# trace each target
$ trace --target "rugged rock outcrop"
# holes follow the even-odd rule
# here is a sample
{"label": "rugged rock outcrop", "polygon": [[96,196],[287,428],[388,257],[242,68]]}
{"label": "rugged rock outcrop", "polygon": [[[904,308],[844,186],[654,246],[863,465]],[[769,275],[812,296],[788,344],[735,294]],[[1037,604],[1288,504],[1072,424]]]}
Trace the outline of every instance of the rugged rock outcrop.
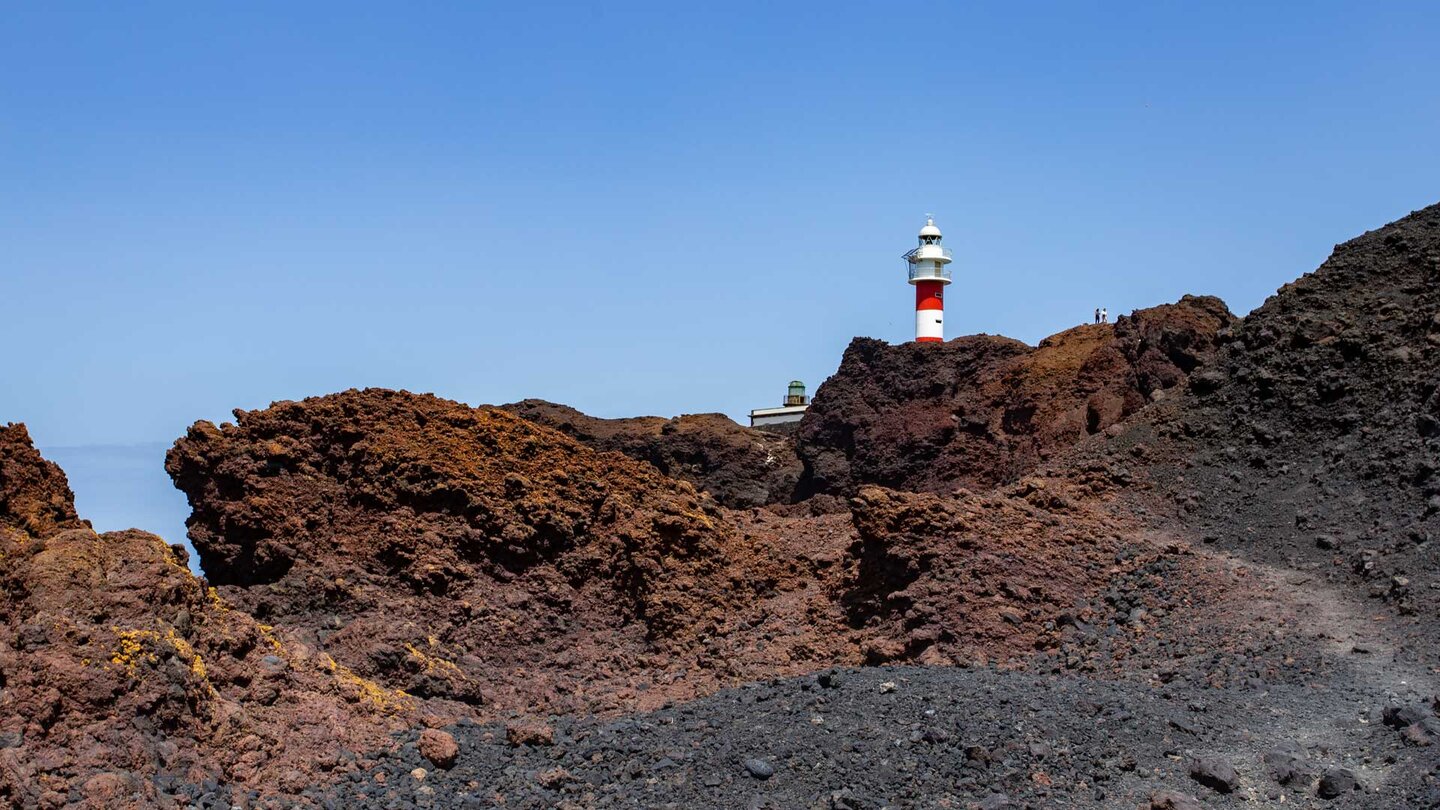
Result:
{"label": "rugged rock outcrop", "polygon": [[75,513],[72,494],[64,474],[57,465],[44,459],[34,447],[24,424],[0,425],[0,532],[22,533],[36,537],[44,537],[61,529],[80,528],[86,525]]}
{"label": "rugged rock outcrop", "polygon": [[[503,709],[596,708],[625,702],[641,673],[690,693],[704,677],[722,677],[761,641],[729,629],[752,619],[760,596],[775,592],[787,566],[691,486],[619,454],[596,451],[556,431],[494,408],[472,408],[431,396],[371,389],[275,405],[263,411],[238,412],[235,425],[196,424],[170,451],[166,467],[192,502],[190,534],[204,567],[224,595],[262,619],[302,630],[302,637],[365,677],[422,697]],[[792,666],[780,644],[757,660]],[[710,675],[677,674],[693,668]]]}
{"label": "rugged rock outcrop", "polygon": [[866,487],[851,501],[858,538],[851,551],[855,569],[840,597],[850,621],[863,630],[864,651],[870,663],[911,661],[932,664],[986,663],[1045,672],[1076,671],[1122,677],[1150,668],[1172,672],[1183,666],[1193,667],[1197,678],[1219,687],[1260,671],[1276,681],[1285,679],[1284,668],[1302,658],[1313,665],[1313,654],[1274,644],[1264,624],[1296,620],[1292,610],[1275,602],[1258,584],[1234,580],[1218,561],[1133,515],[1100,496],[1088,475],[1052,479],[1030,476],[1006,490],[950,497]]}
{"label": "rugged rock outcrop", "polygon": [[800,493],[851,493],[865,483],[912,491],[946,492],[957,486],[979,489],[1013,481],[1051,455],[1109,427],[1174,388],[1213,357],[1220,333],[1235,320],[1219,299],[1187,296],[1177,303],[1138,311],[1111,324],[1083,325],[1050,337],[1034,348],[1011,339],[984,335],[958,338],[942,344],[891,344],[859,337],[848,347],[837,374],[821,385],[795,439],[806,470]]}
{"label": "rugged rock outcrop", "polygon": [[846,598],[851,620],[886,629],[879,635],[893,646],[871,650],[874,659],[945,662],[1026,657],[1038,649],[1058,646],[1057,621],[1067,614],[1074,624],[1073,606],[1095,598],[1111,581],[1116,553],[1122,547],[1117,520],[1100,512],[1076,507],[1068,498],[1035,484],[1027,500],[998,493],[950,498],[865,486],[852,502],[859,539],[853,552],[859,565]]}
{"label": "rugged rock outcrop", "polygon": [[1285,563],[1321,564],[1357,578],[1364,592],[1403,613],[1423,615],[1440,601],[1428,582],[1440,565],[1433,539],[1440,535],[1440,250],[1440,205],[1435,205],[1338,246],[1321,268],[1285,286],[1225,335],[1216,361],[1190,379],[1191,394],[1138,421],[1116,445],[1120,448],[1139,440],[1160,447],[1151,434],[1174,437],[1173,464],[1154,466],[1149,475],[1165,484],[1186,520],[1204,532],[1259,558]]}
{"label": "rugged rock outcrop", "polygon": [[1206,436],[1231,447],[1235,460],[1252,469],[1272,470],[1285,462],[1305,464],[1312,476],[1330,486],[1382,490],[1384,499],[1420,515],[1425,500],[1440,493],[1440,291],[1440,208],[1438,204],[1340,245],[1319,269],[1285,286],[1228,334],[1216,364],[1191,382],[1199,401],[1187,406],[1186,419]]}
{"label": "rugged rock outcrop", "polygon": [[673,418],[649,417],[606,419],[589,416],[567,406],[532,398],[500,407],[526,419],[553,428],[595,449],[615,451],[652,465],[664,475],[691,483],[698,489],[708,492],[721,504],[734,509],[788,502],[793,497],[803,469],[790,439],[739,425],[722,414],[693,414]]}
{"label": "rugged rock outcrop", "polygon": [[140,530],[97,534],[76,518],[64,474],[35,451],[21,425],[0,430],[0,528],[0,703],[0,804],[13,807],[174,808],[176,791],[197,799],[208,790],[217,797],[245,796],[249,788],[300,793],[323,771],[346,770],[335,753],[337,747],[361,750],[382,744],[413,701],[358,678],[328,658],[235,610],[188,571],[184,550]]}

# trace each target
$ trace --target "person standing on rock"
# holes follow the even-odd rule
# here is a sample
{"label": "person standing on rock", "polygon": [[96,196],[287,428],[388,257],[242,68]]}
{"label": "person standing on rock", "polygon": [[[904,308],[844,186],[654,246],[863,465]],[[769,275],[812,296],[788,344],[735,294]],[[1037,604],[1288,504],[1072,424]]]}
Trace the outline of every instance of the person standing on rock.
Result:
{"label": "person standing on rock", "polygon": [[1094,323],[1099,325],[1101,316],[1100,308],[1096,308],[1094,312]]}
{"label": "person standing on rock", "polygon": [[1100,313],[1100,323],[1108,323],[1108,308],[1101,308]]}

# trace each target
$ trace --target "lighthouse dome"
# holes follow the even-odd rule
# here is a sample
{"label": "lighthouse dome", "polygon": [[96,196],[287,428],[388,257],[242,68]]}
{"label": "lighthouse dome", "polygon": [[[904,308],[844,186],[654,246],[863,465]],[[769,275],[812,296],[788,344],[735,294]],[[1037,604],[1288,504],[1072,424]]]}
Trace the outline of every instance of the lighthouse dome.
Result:
{"label": "lighthouse dome", "polygon": [[922,228],[919,233],[919,237],[942,237],[940,229],[934,223],[933,218],[927,218],[927,223]]}

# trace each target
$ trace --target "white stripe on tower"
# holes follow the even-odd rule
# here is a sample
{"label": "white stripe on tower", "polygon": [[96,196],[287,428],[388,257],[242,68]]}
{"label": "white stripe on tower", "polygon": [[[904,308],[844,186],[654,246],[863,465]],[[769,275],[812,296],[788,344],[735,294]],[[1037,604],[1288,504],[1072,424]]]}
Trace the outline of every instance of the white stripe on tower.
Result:
{"label": "white stripe on tower", "polygon": [[916,340],[920,342],[943,342],[943,310],[936,309],[916,310]]}
{"label": "white stripe on tower", "polygon": [[[915,285],[916,297],[916,341],[931,342],[943,341],[943,284],[937,280],[916,281]],[[931,270],[931,274],[937,274],[938,270]]]}

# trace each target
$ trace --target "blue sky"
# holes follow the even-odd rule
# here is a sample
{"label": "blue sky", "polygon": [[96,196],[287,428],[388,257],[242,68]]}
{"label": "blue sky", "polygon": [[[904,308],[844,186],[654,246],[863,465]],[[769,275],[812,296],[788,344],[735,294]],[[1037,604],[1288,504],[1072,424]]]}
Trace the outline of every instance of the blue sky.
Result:
{"label": "blue sky", "polygon": [[[6,347],[0,421],[26,421],[41,448],[66,448],[80,466],[93,445],[164,446],[196,419],[224,420],[232,409],[368,385],[424,390],[476,404],[543,396],[604,416],[724,411],[776,404],[791,377],[819,384],[855,334],[904,341],[913,330],[912,299],[899,258],[930,211],[957,255],[946,320],[949,333],[999,332],[1033,342],[1107,306],[1115,314],[1197,293],[1220,294],[1240,313],[1324,259],[1333,244],[1440,198],[1440,7],[1433,3],[391,3],[0,3],[0,339]],[[101,482],[80,500],[124,502],[122,491]]]}

